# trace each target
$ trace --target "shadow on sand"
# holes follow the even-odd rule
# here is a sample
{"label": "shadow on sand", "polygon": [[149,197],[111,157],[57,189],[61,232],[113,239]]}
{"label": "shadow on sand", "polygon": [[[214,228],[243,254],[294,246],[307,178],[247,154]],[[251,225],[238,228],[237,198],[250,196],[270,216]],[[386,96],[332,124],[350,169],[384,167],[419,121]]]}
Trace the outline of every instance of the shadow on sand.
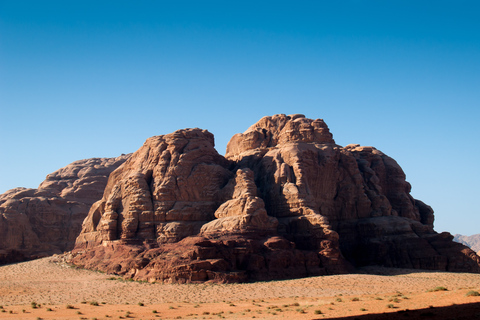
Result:
{"label": "shadow on sand", "polygon": [[373,265],[371,266],[367,266],[357,267],[355,273],[362,274],[372,275],[385,276],[390,276],[405,275],[419,273],[437,273],[439,272],[444,273],[449,271],[436,270],[418,269],[398,268],[378,266]]}
{"label": "shadow on sand", "polygon": [[[376,314],[369,314],[337,318],[335,319],[348,320],[390,320],[405,319],[414,320],[418,319],[453,320],[461,320],[480,319],[480,303],[470,303],[468,304],[462,304],[443,307],[432,307],[423,309],[411,310],[403,310],[395,312]],[[315,318],[318,319],[325,319],[323,318]]]}

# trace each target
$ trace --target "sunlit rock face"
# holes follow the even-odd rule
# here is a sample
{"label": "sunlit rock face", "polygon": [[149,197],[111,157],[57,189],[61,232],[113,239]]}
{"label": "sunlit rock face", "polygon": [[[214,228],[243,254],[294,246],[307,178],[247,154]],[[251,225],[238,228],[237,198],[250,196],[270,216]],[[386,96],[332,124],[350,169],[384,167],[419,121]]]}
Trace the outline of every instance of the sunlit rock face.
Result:
{"label": "sunlit rock face", "polygon": [[48,175],[37,189],[16,188],[8,191],[0,196],[0,264],[15,262],[64,252],[73,249],[76,237],[80,234],[82,221],[87,217],[90,206],[102,197],[110,173],[120,166],[128,158],[128,154],[115,158],[96,158],[76,161],[57,171]]}
{"label": "sunlit rock face", "polygon": [[102,200],[94,204],[87,219],[84,223],[82,232],[76,243],[100,244],[104,241],[123,240],[144,240],[153,241],[159,244],[177,242],[185,237],[198,234],[202,226],[213,219],[215,211],[221,203],[220,191],[234,175],[229,169],[230,162],[218,154],[213,145],[213,135],[205,130],[195,129],[184,129],[167,135],[152,137],[120,168],[111,175]]}
{"label": "sunlit rock face", "polygon": [[120,167],[111,174],[102,199],[92,205],[71,256],[72,263],[141,280],[173,282],[199,282],[203,281],[234,282],[277,279],[350,272],[357,266],[378,265],[393,267],[479,272],[479,256],[465,246],[452,242],[452,235],[433,231],[433,210],[421,201],[412,198],[404,172],[394,160],[373,147],[350,145],[343,147],[336,144],[325,122],[321,119],[311,120],[302,115],[276,115],[263,118],[243,133],[235,135],[228,144],[225,157],[218,154],[214,147],[213,134],[201,129],[183,129],[167,135],[152,137]]}

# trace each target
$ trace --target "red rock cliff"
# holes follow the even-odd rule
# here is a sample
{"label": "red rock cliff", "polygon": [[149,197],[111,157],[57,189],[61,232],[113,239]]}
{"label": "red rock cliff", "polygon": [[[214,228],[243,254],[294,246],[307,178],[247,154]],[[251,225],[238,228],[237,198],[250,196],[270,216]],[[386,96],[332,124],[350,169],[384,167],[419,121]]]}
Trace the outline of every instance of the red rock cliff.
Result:
{"label": "red rock cliff", "polygon": [[128,155],[115,158],[97,158],[77,161],[47,176],[46,180],[36,189],[17,188],[8,191],[0,196],[0,264],[7,263],[40,257],[71,250],[80,231],[82,222],[85,218],[91,205],[101,198],[108,179],[109,174],[127,159]]}
{"label": "red rock cliff", "polygon": [[433,229],[433,210],[422,202],[411,197],[409,185],[402,170],[394,160],[372,147],[353,145],[337,146],[324,120],[309,120],[302,115],[276,115],[263,118],[244,133],[235,135],[228,144],[226,156],[222,157],[215,151],[213,137],[208,131],[197,129],[180,130],[170,134],[151,138],[122,166],[111,174],[102,199],[92,206],[77,240],[71,261],[76,264],[143,280],[175,282],[263,280],[349,272],[353,267],[374,264],[394,267],[479,272],[479,256],[464,246],[453,242],[450,234],[437,234]]}

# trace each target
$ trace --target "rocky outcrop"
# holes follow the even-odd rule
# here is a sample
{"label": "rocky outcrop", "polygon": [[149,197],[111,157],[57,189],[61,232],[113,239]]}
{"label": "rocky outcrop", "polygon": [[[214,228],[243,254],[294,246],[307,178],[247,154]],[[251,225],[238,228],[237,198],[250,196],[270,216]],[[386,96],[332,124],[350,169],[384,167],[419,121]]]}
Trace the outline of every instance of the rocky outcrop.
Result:
{"label": "rocky outcrop", "polygon": [[222,203],[215,212],[215,219],[210,222],[203,225],[200,234],[224,234],[240,232],[240,233],[255,232],[275,232],[279,221],[275,217],[268,216],[263,200],[257,196],[257,188],[254,181],[254,176],[252,171],[248,169],[238,169],[235,178],[230,180],[228,184],[223,190],[225,194],[223,198],[229,199]]}
{"label": "rocky outcrop", "polygon": [[14,262],[60,253],[72,249],[80,231],[82,222],[88,214],[89,207],[101,198],[108,179],[109,174],[127,159],[128,155],[115,158],[97,158],[77,161],[47,176],[46,180],[36,189],[16,188],[8,191],[0,196],[0,264]]}
{"label": "rocky outcrop", "polygon": [[[261,192],[260,196],[265,200],[267,212],[279,219],[279,233],[300,246],[311,248],[333,234],[329,240],[333,248],[339,248],[343,257],[355,266],[378,265],[393,267],[431,269],[454,271],[479,271],[479,258],[466,248],[455,244],[449,234],[437,234],[433,229],[433,209],[410,195],[411,186],[406,180],[404,172],[394,160],[375,148],[352,144],[342,147],[335,144],[324,121],[307,119],[300,115],[287,116],[279,115],[264,118],[245,132],[234,136],[228,145],[226,157],[237,161],[237,166],[251,168],[256,174],[255,180]],[[297,227],[301,220],[318,219],[316,223],[307,224],[308,228]],[[321,225],[321,232],[315,237],[310,229],[319,230]]]}
{"label": "rocky outcrop", "polygon": [[298,277],[349,272],[355,267],[373,264],[394,267],[476,272],[480,272],[480,257],[464,246],[453,242],[449,233],[438,234],[433,229],[433,209],[410,196],[410,187],[401,168],[394,160],[373,147],[350,145],[343,147],[336,144],[324,121],[308,119],[301,115],[277,115],[263,118],[244,133],[235,135],[229,142],[225,158],[215,152],[213,137],[209,132],[199,129],[187,129],[151,138],[122,166],[111,174],[103,198],[92,206],[71,256],[70,262],[86,267],[114,273],[140,280],[175,282],[217,281],[230,282]]}
{"label": "rocky outcrop", "polygon": [[[152,281],[180,282],[211,281],[227,282],[304,276],[334,272],[323,265],[317,253],[297,249],[294,243],[277,234],[278,219],[267,214],[264,201],[259,197],[253,171],[247,168],[232,170],[235,163],[224,158],[214,148],[213,134],[201,129],[184,129],[170,134],[150,138],[124,165],[112,173],[102,199],[93,205],[78,238],[71,262],[82,266],[120,274],[137,279],[148,279]],[[342,266],[346,271],[345,262]]]}
{"label": "rocky outcrop", "polygon": [[177,242],[185,237],[198,234],[202,225],[212,220],[216,209],[221,202],[219,191],[226,185],[232,174],[228,169],[229,162],[217,153],[213,146],[213,135],[206,131],[198,129],[187,129],[163,136],[152,137],[120,168],[111,174],[103,198],[92,206],[88,218],[85,220],[81,234],[77,240],[77,244],[83,243],[94,246],[106,241],[121,240],[151,240],[160,244]]}

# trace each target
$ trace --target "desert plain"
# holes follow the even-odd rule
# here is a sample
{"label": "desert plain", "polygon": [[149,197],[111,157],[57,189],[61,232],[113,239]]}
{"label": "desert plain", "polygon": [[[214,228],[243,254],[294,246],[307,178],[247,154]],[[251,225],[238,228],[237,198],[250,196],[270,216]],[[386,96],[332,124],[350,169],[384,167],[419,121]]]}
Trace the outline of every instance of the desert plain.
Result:
{"label": "desert plain", "polygon": [[254,319],[471,319],[480,318],[480,297],[467,293],[480,290],[480,274],[438,272],[374,267],[362,268],[357,274],[336,275],[277,281],[236,284],[172,284],[126,281],[113,275],[76,268],[64,263],[61,255],[0,267],[0,319],[7,319]]}

